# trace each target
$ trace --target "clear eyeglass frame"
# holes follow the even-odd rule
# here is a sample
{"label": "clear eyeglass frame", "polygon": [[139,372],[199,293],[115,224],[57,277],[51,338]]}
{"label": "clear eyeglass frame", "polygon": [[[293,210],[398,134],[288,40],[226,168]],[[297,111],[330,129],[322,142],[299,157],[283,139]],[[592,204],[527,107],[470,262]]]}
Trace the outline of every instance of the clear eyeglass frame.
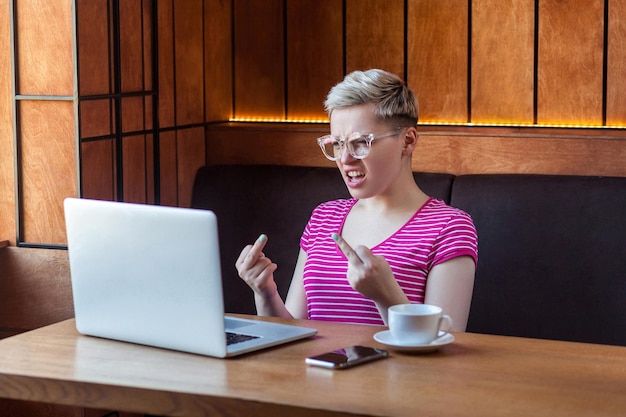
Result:
{"label": "clear eyeglass frame", "polygon": [[332,161],[335,161],[341,158],[346,148],[351,156],[357,159],[363,159],[367,157],[370,151],[372,142],[376,139],[381,139],[399,134],[402,127],[397,127],[392,130],[383,132],[369,133],[354,132],[344,137],[340,137],[332,135],[327,135],[317,138],[317,142],[326,158]]}

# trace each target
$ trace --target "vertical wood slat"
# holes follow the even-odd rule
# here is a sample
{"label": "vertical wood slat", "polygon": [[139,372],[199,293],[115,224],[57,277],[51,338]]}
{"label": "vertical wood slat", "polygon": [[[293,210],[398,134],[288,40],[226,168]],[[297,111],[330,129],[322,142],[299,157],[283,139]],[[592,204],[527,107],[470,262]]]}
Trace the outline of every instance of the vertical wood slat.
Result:
{"label": "vertical wood slat", "polygon": [[535,18],[534,7],[535,0],[472,0],[471,95],[471,121],[475,123],[492,123],[496,122],[532,124],[534,117],[534,25]]}
{"label": "vertical wood slat", "polygon": [[420,121],[431,122],[463,123],[468,121],[468,90],[467,86],[468,66],[468,0],[450,0],[443,2],[424,0],[408,0],[408,26],[407,53],[408,71],[407,78],[409,86],[415,91],[420,102]]}
{"label": "vertical wood slat", "polygon": [[123,155],[123,179],[124,201],[136,203],[147,203],[146,190],[147,184],[146,173],[147,175],[146,160],[146,139],[144,135],[130,136],[124,137],[122,141]]}
{"label": "vertical wood slat", "polygon": [[3,190],[0,194],[0,240],[10,239],[11,243],[15,244],[16,229],[14,175],[14,146],[13,113],[11,63],[11,58],[10,25],[9,0],[0,0],[0,28],[4,28],[0,32],[0,190]]}
{"label": "vertical wood slat", "polygon": [[81,143],[81,161],[83,166],[81,187],[82,197],[103,200],[115,200],[116,191],[115,182],[115,142],[112,140],[103,140]]}
{"label": "vertical wood slat", "polygon": [[607,99],[606,125],[626,125],[626,2],[622,1],[609,1],[608,34],[608,46],[607,51],[608,55],[607,76]]}
{"label": "vertical wood slat", "polygon": [[79,103],[80,113],[80,137],[87,138],[97,136],[102,136],[114,134],[115,129],[113,125],[113,116],[112,112],[113,106],[112,100],[107,99],[103,100],[84,100]]}
{"label": "vertical wood slat", "polygon": [[155,204],[156,202],[155,188],[157,180],[155,173],[155,168],[154,149],[155,145],[154,136],[148,133],[145,137],[145,147],[144,151],[146,156],[145,161],[145,174],[146,178],[145,191],[145,202],[149,204]]}
{"label": "vertical wood slat", "polygon": [[234,0],[235,37],[234,41],[235,65],[234,71],[235,75],[234,83],[235,117],[258,117],[283,119],[285,115],[285,102],[284,41],[283,0]]}
{"label": "vertical wood slat", "polygon": [[108,22],[106,18],[109,12],[106,1],[100,0],[77,0],[77,33],[78,43],[77,48],[81,63],[78,67],[79,81],[79,95],[111,94],[110,71],[109,61],[110,55],[110,50]]}
{"label": "vertical wood slat", "polygon": [[323,106],[327,91],[343,77],[342,14],[342,8],[338,6],[336,0],[289,0],[287,4],[287,90],[288,96],[286,113],[288,118],[293,120],[312,119],[327,119]]}
{"label": "vertical wood slat", "polygon": [[[111,72],[112,53],[111,48],[111,32],[108,25],[110,9],[107,1],[77,0],[77,10],[78,52],[80,59],[78,67],[79,81],[79,92],[81,96],[112,93],[113,82]],[[82,197],[106,200],[114,200],[116,195],[115,176],[115,144],[112,139],[92,142],[84,142],[80,144],[81,176],[81,188],[80,192]],[[79,103],[80,111],[80,137],[85,138],[115,134],[114,119],[114,103],[110,100],[84,100]]]}
{"label": "vertical wood slat", "polygon": [[233,104],[232,89],[232,24],[231,20],[232,4],[228,1],[220,1],[204,0],[204,53],[205,113],[205,121],[228,121],[232,115],[232,108]]}
{"label": "vertical wood slat", "polygon": [[168,131],[166,132],[161,132],[159,141],[160,143],[160,190],[161,204],[169,206],[178,206],[178,157],[176,135],[176,131]]}
{"label": "vertical wood slat", "polygon": [[176,125],[182,125],[204,122],[204,96],[203,35],[203,0],[188,0],[183,2],[174,2],[174,40],[175,50],[171,61],[175,67],[175,85]]}
{"label": "vertical wood slat", "polygon": [[145,101],[144,97],[138,96],[133,96],[129,97],[121,98],[121,108],[122,132],[125,133],[143,130],[149,128],[145,122]]}
{"label": "vertical wood slat", "polygon": [[121,84],[120,88],[122,92],[142,91],[144,78],[143,49],[142,14],[141,2],[131,1],[120,1],[119,25],[120,31],[120,58]]}
{"label": "vertical wood slat", "polygon": [[72,40],[72,0],[59,0],[55,1],[37,0],[21,0],[14,3],[17,11],[18,63],[18,89],[17,94],[28,95],[47,95],[72,96],[74,91]]}
{"label": "vertical wood slat", "polygon": [[152,16],[153,16],[152,3],[149,1],[142,1],[142,10],[141,25],[143,29],[142,37],[143,81],[142,90],[146,91],[150,91],[154,89],[153,80],[152,64],[153,60],[153,46],[154,30],[158,30],[158,27],[154,28]]}
{"label": "vertical wood slat", "polygon": [[198,169],[202,166],[206,164],[206,158],[205,129],[201,126],[200,128],[182,129],[177,132],[177,174],[178,182],[177,186],[178,192],[178,205],[182,207],[190,207],[194,177]]}
{"label": "vertical wood slat", "polygon": [[159,123],[161,127],[171,127],[175,125],[174,65],[172,61],[174,56],[173,0],[168,0],[158,2],[158,23],[159,27],[158,36],[158,65],[159,81],[158,79],[159,99],[158,105],[159,111]]}
{"label": "vertical wood slat", "polygon": [[22,241],[50,244],[65,244],[66,240],[63,213],[63,198],[77,195],[76,182],[76,161],[74,137],[74,110],[72,102],[38,101],[20,101],[20,114],[21,135],[18,139],[20,144],[22,164],[20,168],[22,181],[21,197],[23,205],[23,223],[24,229],[21,237]]}
{"label": "vertical wood slat", "polygon": [[122,142],[123,150],[123,162],[124,176],[123,180],[124,192],[124,201],[136,203],[150,204],[154,204],[154,173],[153,175],[154,165],[152,156],[153,146],[153,140],[152,135],[138,135],[124,137]]}
{"label": "vertical wood slat", "polygon": [[539,34],[537,123],[545,124],[602,125],[603,82],[603,40],[604,2],[596,0],[565,0],[561,1],[539,0]]}
{"label": "vertical wood slat", "polygon": [[366,70],[372,68],[380,68],[396,74],[401,78],[405,78],[404,64],[405,60],[404,51],[405,42],[404,25],[404,0],[388,0],[383,2],[376,0],[346,0],[346,72],[351,72],[355,70]]}

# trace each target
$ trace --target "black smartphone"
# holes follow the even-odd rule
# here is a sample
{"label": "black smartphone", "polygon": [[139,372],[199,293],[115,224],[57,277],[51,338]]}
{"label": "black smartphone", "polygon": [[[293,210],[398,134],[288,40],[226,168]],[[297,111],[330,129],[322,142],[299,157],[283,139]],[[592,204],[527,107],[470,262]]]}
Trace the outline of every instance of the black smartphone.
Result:
{"label": "black smartphone", "polygon": [[388,355],[388,351],[381,349],[356,345],[306,358],[306,363],[310,365],[333,369],[345,369],[360,364],[387,357]]}

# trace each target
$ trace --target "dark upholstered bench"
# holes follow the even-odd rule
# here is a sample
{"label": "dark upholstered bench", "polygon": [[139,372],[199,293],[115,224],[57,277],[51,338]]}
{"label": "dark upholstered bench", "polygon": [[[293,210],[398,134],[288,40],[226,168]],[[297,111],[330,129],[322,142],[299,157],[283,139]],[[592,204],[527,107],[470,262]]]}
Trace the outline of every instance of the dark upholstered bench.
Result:
{"label": "dark upholstered bench", "polygon": [[[456,176],[438,173],[414,173],[416,180],[424,191],[470,213],[475,221],[479,236],[479,261],[468,327],[468,331],[494,334],[626,345],[626,182],[626,178],[530,175],[472,175]],[[247,165],[203,166],[196,175],[192,201],[193,207],[213,210],[218,216],[226,308],[228,312],[255,313],[252,292],[237,276],[234,263],[242,248],[263,233],[270,237],[265,252],[279,267],[275,275],[282,297],[286,295],[299,249],[300,236],[313,208],[322,201],[349,196],[336,168]]]}
{"label": "dark upholstered bench", "polygon": [[472,214],[479,235],[479,259],[468,329],[474,332],[626,345],[626,178],[534,175],[468,175],[456,177],[453,185],[451,204]]}

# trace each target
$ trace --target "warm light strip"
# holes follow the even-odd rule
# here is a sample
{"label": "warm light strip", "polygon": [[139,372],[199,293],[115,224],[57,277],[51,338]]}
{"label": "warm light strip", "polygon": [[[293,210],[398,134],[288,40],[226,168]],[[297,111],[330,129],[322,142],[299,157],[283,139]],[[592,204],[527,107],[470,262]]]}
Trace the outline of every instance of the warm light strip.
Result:
{"label": "warm light strip", "polygon": [[450,122],[419,122],[418,125],[445,126],[474,127],[504,127],[527,128],[561,128],[584,129],[626,129],[626,126],[622,125],[588,125],[566,124],[540,124],[518,123],[472,123]]}
{"label": "warm light strip", "polygon": [[257,117],[259,118],[251,117],[235,117],[229,119],[229,122],[266,123],[298,123],[321,124],[325,124],[329,123],[329,119],[287,119],[273,118]]}
{"label": "warm light strip", "polygon": [[[470,127],[503,127],[526,128],[561,128],[584,129],[611,129],[626,130],[626,126],[622,125],[609,125],[605,126],[599,125],[584,125],[562,124],[536,124],[514,123],[472,123],[450,122],[438,122],[431,121],[427,122],[419,122],[418,125],[427,126],[447,126]],[[257,117],[235,117],[228,120],[231,122],[254,123],[296,123],[319,124],[329,124],[328,119],[288,119]]]}

